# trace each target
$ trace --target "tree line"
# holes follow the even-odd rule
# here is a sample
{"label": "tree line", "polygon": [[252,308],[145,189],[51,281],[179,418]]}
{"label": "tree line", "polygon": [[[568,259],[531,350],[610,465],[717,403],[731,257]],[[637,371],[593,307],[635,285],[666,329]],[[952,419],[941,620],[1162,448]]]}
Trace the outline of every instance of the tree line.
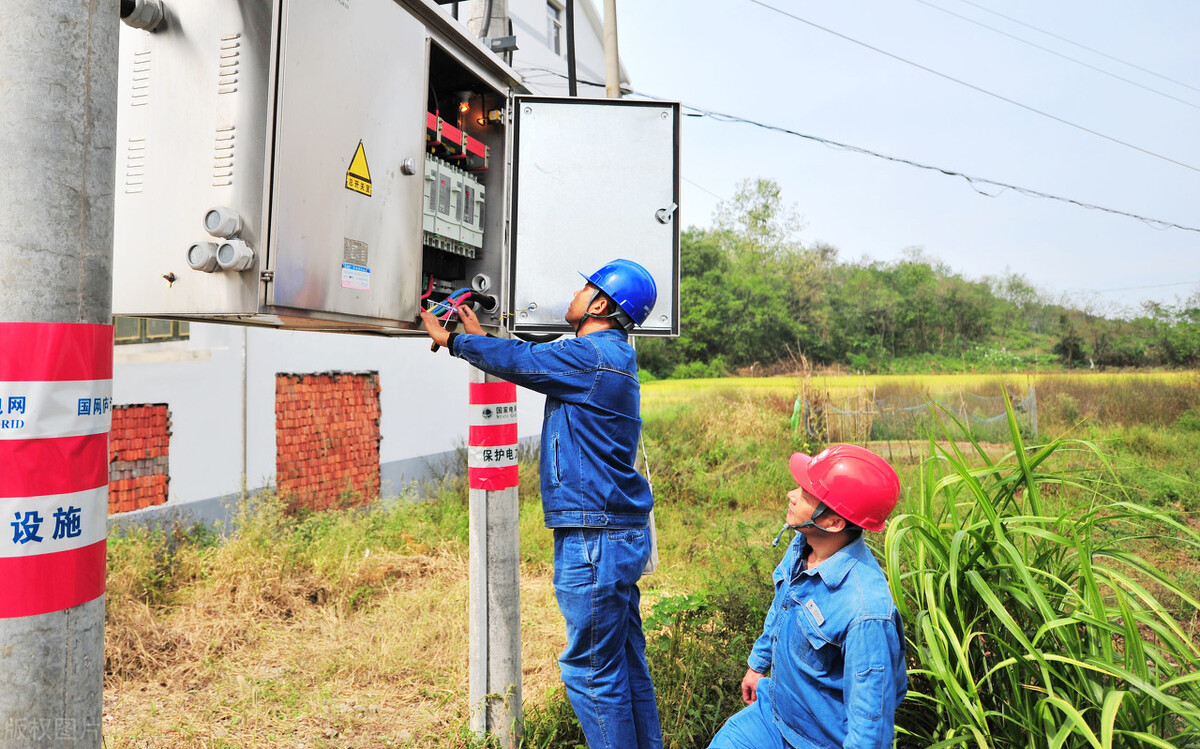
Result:
{"label": "tree line", "polygon": [[832,245],[806,245],[797,238],[801,223],[794,209],[784,205],[779,186],[769,179],[743,181],[733,198],[717,206],[712,228],[687,228],[681,241],[681,336],[676,339],[649,339],[638,343],[641,368],[654,377],[709,377],[749,371],[769,372],[808,366],[840,366],[866,372],[955,371],[1008,371],[1032,368],[1193,367],[1200,363],[1200,293],[1177,304],[1145,303],[1138,313],[1109,317],[1093,305],[1051,300],[1017,272],[971,281],[915,247],[897,261],[842,261]]}

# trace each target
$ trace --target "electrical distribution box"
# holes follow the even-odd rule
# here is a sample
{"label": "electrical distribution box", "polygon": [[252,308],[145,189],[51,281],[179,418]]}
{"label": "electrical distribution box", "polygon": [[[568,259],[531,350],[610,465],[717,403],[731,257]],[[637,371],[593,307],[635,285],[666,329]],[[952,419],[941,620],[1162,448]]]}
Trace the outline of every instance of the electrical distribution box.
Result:
{"label": "electrical distribution box", "polygon": [[528,97],[518,76],[429,0],[166,0],[166,18],[153,30],[121,28],[113,314],[391,335],[422,334],[417,310],[469,293],[484,325],[532,335],[568,331],[562,315],[583,274],[618,256],[636,260],[652,271],[659,288],[658,302],[641,333],[678,334],[679,178],[679,106],[675,103]]}

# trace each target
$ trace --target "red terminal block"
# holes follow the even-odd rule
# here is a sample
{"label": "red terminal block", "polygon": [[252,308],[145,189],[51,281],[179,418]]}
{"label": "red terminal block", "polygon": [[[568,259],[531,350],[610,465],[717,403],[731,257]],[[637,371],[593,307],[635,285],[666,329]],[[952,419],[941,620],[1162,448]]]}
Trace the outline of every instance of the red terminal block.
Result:
{"label": "red terminal block", "polygon": [[434,113],[427,111],[427,125],[426,140],[429,151],[453,162],[466,171],[487,171],[490,150],[485,144]]}
{"label": "red terminal block", "polygon": [[427,112],[427,129],[426,138],[428,147],[434,146],[440,143],[441,133],[441,125],[443,121],[436,114],[431,112]]}
{"label": "red terminal block", "polygon": [[427,146],[431,152],[449,159],[458,157],[463,152],[463,141],[464,135],[460,129],[443,119],[435,113],[427,112],[427,130],[426,134]]}
{"label": "red terminal block", "polygon": [[464,149],[464,141],[465,135],[459,128],[444,120],[440,120],[440,132],[439,143],[443,151],[444,157],[451,159],[460,157]]}
{"label": "red terminal block", "polygon": [[462,168],[467,171],[484,171],[488,169],[489,148],[479,140],[467,135],[463,159]]}

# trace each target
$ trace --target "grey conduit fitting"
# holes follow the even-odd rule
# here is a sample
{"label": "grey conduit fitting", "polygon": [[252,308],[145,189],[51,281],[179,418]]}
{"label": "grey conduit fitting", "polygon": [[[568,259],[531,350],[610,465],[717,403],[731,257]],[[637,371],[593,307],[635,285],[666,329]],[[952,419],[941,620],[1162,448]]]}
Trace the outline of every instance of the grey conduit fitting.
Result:
{"label": "grey conduit fitting", "polygon": [[249,269],[255,261],[254,251],[243,241],[239,239],[230,239],[218,245],[217,252],[217,263],[222,270],[239,272]]}
{"label": "grey conduit fitting", "polygon": [[212,242],[197,242],[189,247],[187,254],[187,263],[192,269],[203,272],[210,273],[218,270],[217,244]]}
{"label": "grey conduit fitting", "polygon": [[236,211],[224,206],[216,206],[206,212],[203,222],[205,230],[215,237],[227,239],[236,237],[240,233],[242,226],[242,219]]}
{"label": "grey conduit fitting", "polygon": [[122,21],[131,27],[151,32],[157,28],[165,16],[165,7],[162,0],[120,0],[120,14]]}

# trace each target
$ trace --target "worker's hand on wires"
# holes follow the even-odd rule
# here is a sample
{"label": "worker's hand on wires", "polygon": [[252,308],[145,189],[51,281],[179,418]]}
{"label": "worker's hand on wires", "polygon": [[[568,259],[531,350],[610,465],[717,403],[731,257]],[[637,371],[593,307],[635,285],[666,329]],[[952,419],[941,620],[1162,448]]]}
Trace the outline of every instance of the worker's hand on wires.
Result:
{"label": "worker's hand on wires", "polygon": [[457,305],[456,309],[465,333],[476,335],[486,335],[474,311],[468,303]]}
{"label": "worker's hand on wires", "polygon": [[450,333],[444,329],[436,316],[423,308],[420,312],[421,320],[426,331],[429,336],[434,342],[440,346],[446,346]]}

